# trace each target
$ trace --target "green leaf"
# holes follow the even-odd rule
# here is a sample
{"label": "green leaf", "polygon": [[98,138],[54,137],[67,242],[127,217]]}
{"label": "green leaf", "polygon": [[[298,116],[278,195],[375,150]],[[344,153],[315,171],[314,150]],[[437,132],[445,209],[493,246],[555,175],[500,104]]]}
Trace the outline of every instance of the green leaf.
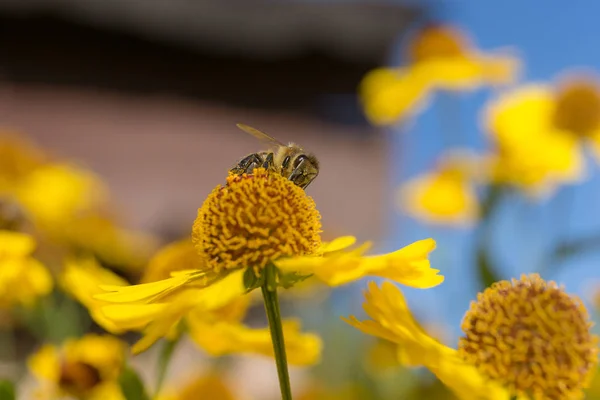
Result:
{"label": "green leaf", "polygon": [[283,289],[288,289],[294,286],[296,283],[301,282],[311,277],[313,275],[300,275],[296,273],[281,274],[280,272],[279,279],[279,286],[285,288]]}
{"label": "green leaf", "polygon": [[14,385],[11,381],[5,380],[1,380],[0,383],[0,400],[14,400],[16,397]]}
{"label": "green leaf", "polygon": [[477,269],[479,274],[479,278],[484,288],[490,287],[493,283],[500,280],[496,273],[489,256],[485,249],[481,248],[477,252]]}
{"label": "green leaf", "polygon": [[253,268],[247,267],[244,273],[243,282],[247,293],[257,288],[261,287],[265,279],[264,273],[257,277],[255,273]]}
{"label": "green leaf", "polygon": [[177,345],[179,341],[180,335],[176,339],[172,340],[164,340],[164,342],[159,355],[158,366],[158,373],[155,392],[158,396],[167,373],[171,358]]}
{"label": "green leaf", "polygon": [[119,378],[119,383],[123,394],[126,400],[150,400],[143,383],[136,371],[129,367],[126,367],[121,374]]}

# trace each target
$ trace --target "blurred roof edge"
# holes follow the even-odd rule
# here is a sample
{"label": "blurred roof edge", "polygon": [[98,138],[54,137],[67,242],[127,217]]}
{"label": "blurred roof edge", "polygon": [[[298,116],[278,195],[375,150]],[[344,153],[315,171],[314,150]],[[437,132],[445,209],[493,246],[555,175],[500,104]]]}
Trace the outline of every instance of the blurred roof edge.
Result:
{"label": "blurred roof edge", "polygon": [[302,51],[306,46],[348,58],[369,59],[375,62],[379,61],[393,40],[419,13],[419,9],[413,5],[394,4],[369,1],[337,2],[291,2],[260,0],[196,0],[145,1],[125,0],[116,1],[98,0],[1,0],[0,12],[6,15],[25,16],[40,13],[52,15],[102,28],[114,29],[143,36],[153,40],[171,41],[222,53],[232,53],[265,57],[283,55]]}
{"label": "blurred roof edge", "polygon": [[148,94],[162,93],[241,107],[308,114],[330,122],[355,125],[366,124],[355,96],[357,86],[366,71],[384,62],[391,45],[421,13],[417,8],[368,2],[322,4],[257,1],[177,1],[37,0],[26,1],[0,0],[0,79],[9,82],[62,85]]}

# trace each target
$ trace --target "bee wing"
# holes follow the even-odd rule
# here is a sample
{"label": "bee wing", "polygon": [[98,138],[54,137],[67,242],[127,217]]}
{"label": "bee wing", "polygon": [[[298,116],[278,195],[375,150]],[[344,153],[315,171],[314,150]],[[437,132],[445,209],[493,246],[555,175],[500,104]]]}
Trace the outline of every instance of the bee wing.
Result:
{"label": "bee wing", "polygon": [[243,131],[263,141],[271,144],[276,146],[285,147],[285,145],[280,142],[272,137],[263,132],[259,130],[244,124],[239,123],[235,125]]}

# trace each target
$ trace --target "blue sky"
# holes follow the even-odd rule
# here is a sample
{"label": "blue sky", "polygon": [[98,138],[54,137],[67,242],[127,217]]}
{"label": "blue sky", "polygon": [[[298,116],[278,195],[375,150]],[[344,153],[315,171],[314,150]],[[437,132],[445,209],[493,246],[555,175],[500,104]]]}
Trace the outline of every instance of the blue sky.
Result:
{"label": "blue sky", "polygon": [[[446,21],[462,27],[471,34],[480,49],[515,47],[524,63],[522,82],[550,80],[558,74],[572,67],[588,67],[600,72],[600,2],[584,1],[573,3],[554,1],[510,2],[475,1],[431,2],[431,18],[435,21]],[[495,246],[493,252],[505,278],[537,270],[548,248],[560,238],[572,238],[600,231],[600,175],[593,159],[588,162],[590,177],[583,185],[563,188],[554,198],[542,204],[533,204],[518,198],[506,202],[494,227]],[[434,237],[438,242],[438,248],[432,258],[433,267],[441,269],[446,277],[446,282],[436,289],[426,291],[406,290],[415,311],[424,315],[428,319],[444,321],[452,327],[454,335],[458,334],[460,321],[471,300],[475,298],[476,290],[472,256],[474,230],[442,228],[419,223],[394,210],[394,217],[389,228],[390,236],[385,250],[390,250],[424,237]],[[447,143],[479,149],[485,148],[486,141],[478,123],[480,110],[492,93],[488,90],[482,90],[453,97],[453,109],[459,116],[460,135],[445,139],[440,118],[440,108],[448,105],[448,96],[438,96],[428,109],[418,117],[406,132],[398,128],[387,133],[393,144],[391,184],[389,198],[393,197],[393,189],[410,177],[427,170],[441,153]],[[584,295],[587,288],[595,281],[600,281],[600,252],[579,256],[561,265],[558,271],[543,276],[548,279],[554,279],[566,285],[568,291]],[[571,219],[567,218],[564,210],[569,207]],[[393,54],[391,60],[398,60],[398,54]]]}

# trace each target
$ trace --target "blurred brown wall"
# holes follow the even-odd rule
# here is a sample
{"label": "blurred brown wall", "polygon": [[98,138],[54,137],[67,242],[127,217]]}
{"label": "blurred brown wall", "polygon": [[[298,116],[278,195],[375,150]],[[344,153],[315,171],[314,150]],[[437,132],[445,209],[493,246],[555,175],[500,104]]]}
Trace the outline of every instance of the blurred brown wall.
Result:
{"label": "blurred brown wall", "polygon": [[74,159],[88,166],[105,178],[113,192],[114,199],[133,226],[178,235],[187,233],[199,206],[209,191],[224,180],[228,169],[242,156],[261,149],[261,144],[235,127],[235,122],[243,122],[266,131],[284,142],[291,141],[298,142],[317,155],[321,163],[321,174],[308,190],[315,199],[323,217],[324,229],[334,234],[352,233],[362,239],[376,239],[382,235],[387,159],[383,137],[363,131],[371,128],[357,128],[325,123],[301,115],[260,112],[162,96],[135,96],[88,90],[63,89],[58,87],[17,84],[0,88],[0,126],[17,129],[62,156]]}

